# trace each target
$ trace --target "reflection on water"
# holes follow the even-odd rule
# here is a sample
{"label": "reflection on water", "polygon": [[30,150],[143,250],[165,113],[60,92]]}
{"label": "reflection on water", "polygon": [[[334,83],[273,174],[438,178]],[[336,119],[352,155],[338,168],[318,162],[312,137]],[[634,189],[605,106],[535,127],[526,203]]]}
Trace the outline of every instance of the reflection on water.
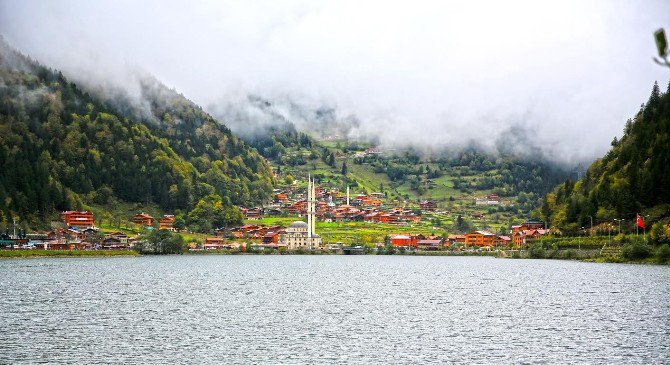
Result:
{"label": "reflection on water", "polygon": [[173,256],[169,257],[40,259],[0,260],[0,363],[33,362],[84,363],[98,362],[133,363],[440,363],[449,362],[488,363],[663,363],[670,357],[670,267],[464,257],[298,256]]}

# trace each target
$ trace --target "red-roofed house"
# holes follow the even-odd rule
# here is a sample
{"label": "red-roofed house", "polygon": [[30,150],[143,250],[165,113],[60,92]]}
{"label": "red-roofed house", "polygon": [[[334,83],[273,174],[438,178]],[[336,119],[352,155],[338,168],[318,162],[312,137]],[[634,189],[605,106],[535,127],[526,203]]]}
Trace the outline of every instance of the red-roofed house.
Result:
{"label": "red-roofed house", "polygon": [[135,223],[135,224],[147,226],[152,226],[153,224],[154,218],[150,215],[143,213],[135,215],[131,218],[131,222]]}
{"label": "red-roofed house", "polygon": [[163,229],[173,231],[174,229],[173,225],[174,223],[174,215],[165,215],[159,220],[160,228],[161,229]]}
{"label": "red-roofed house", "polygon": [[426,200],[419,203],[421,211],[435,211],[437,207],[436,203],[434,201],[430,200]]}
{"label": "red-roofed house", "polygon": [[489,247],[493,246],[496,235],[491,232],[485,231],[474,231],[466,234],[465,237],[466,238],[465,245],[470,246],[485,247],[485,246]]}
{"label": "red-roofed house", "polygon": [[422,249],[425,250],[438,250],[442,248],[445,242],[441,239],[423,239],[417,241],[417,247]]}
{"label": "red-roofed house", "polygon": [[61,218],[67,226],[71,227],[80,228],[94,227],[94,218],[93,213],[86,211],[65,211],[60,214]]}
{"label": "red-roofed house", "polygon": [[404,235],[391,235],[390,238],[391,238],[391,242],[393,246],[414,247],[418,246],[417,245],[417,240],[416,236]]}

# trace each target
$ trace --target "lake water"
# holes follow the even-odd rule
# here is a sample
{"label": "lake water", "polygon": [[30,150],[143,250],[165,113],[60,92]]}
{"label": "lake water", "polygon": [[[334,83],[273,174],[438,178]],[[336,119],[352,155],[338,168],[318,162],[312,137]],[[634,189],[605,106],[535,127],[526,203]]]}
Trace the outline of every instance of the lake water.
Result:
{"label": "lake water", "polygon": [[670,363],[670,267],[589,263],[543,260],[515,260],[475,257],[317,256],[171,256],[167,257],[10,259],[0,260],[0,363],[229,363],[445,363]]}

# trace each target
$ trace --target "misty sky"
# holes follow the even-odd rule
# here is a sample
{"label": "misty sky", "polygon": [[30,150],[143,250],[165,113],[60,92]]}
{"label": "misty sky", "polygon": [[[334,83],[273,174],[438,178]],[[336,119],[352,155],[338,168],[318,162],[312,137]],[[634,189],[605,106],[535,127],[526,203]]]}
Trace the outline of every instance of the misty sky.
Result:
{"label": "misty sky", "polygon": [[670,28],[670,1],[463,1],[459,2],[317,1],[248,1],[229,2],[113,1],[0,1],[0,32],[11,45],[78,81],[113,83],[132,90],[132,70],[145,70],[210,110],[220,104],[242,101],[248,92],[272,99],[291,99],[305,105],[334,107],[340,116],[356,115],[362,122],[359,134],[380,137],[385,144],[423,144],[439,147],[458,145],[473,138],[488,146],[511,131],[525,130],[555,160],[573,162],[602,156],[614,136],[620,136],[625,123],[647,99],[655,79],[664,91],[670,78],[670,71],[651,62],[655,52],[652,33],[659,27]]}

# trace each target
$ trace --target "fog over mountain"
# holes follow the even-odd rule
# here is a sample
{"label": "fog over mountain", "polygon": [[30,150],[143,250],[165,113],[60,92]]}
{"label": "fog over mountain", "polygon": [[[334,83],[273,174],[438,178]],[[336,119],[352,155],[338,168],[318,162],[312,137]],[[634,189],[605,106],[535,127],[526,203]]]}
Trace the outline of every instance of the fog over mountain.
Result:
{"label": "fog over mountain", "polygon": [[66,1],[0,1],[0,32],[12,46],[48,65],[62,70],[68,77],[90,86],[119,88],[139,97],[139,76],[148,72],[205,108],[239,133],[252,133],[265,123],[292,121],[300,128],[326,134],[323,124],[338,123],[337,133],[359,138],[377,138],[384,145],[440,148],[464,146],[473,140],[488,148],[502,142],[512,150],[540,153],[553,160],[570,164],[588,161],[606,152],[613,137],[621,135],[624,123],[649,96],[654,79],[665,87],[670,72],[652,62],[655,51],[652,34],[657,27],[670,27],[670,1],[625,2],[621,1],[506,1],[441,2],[275,1],[217,2],[116,1],[102,2]]}

